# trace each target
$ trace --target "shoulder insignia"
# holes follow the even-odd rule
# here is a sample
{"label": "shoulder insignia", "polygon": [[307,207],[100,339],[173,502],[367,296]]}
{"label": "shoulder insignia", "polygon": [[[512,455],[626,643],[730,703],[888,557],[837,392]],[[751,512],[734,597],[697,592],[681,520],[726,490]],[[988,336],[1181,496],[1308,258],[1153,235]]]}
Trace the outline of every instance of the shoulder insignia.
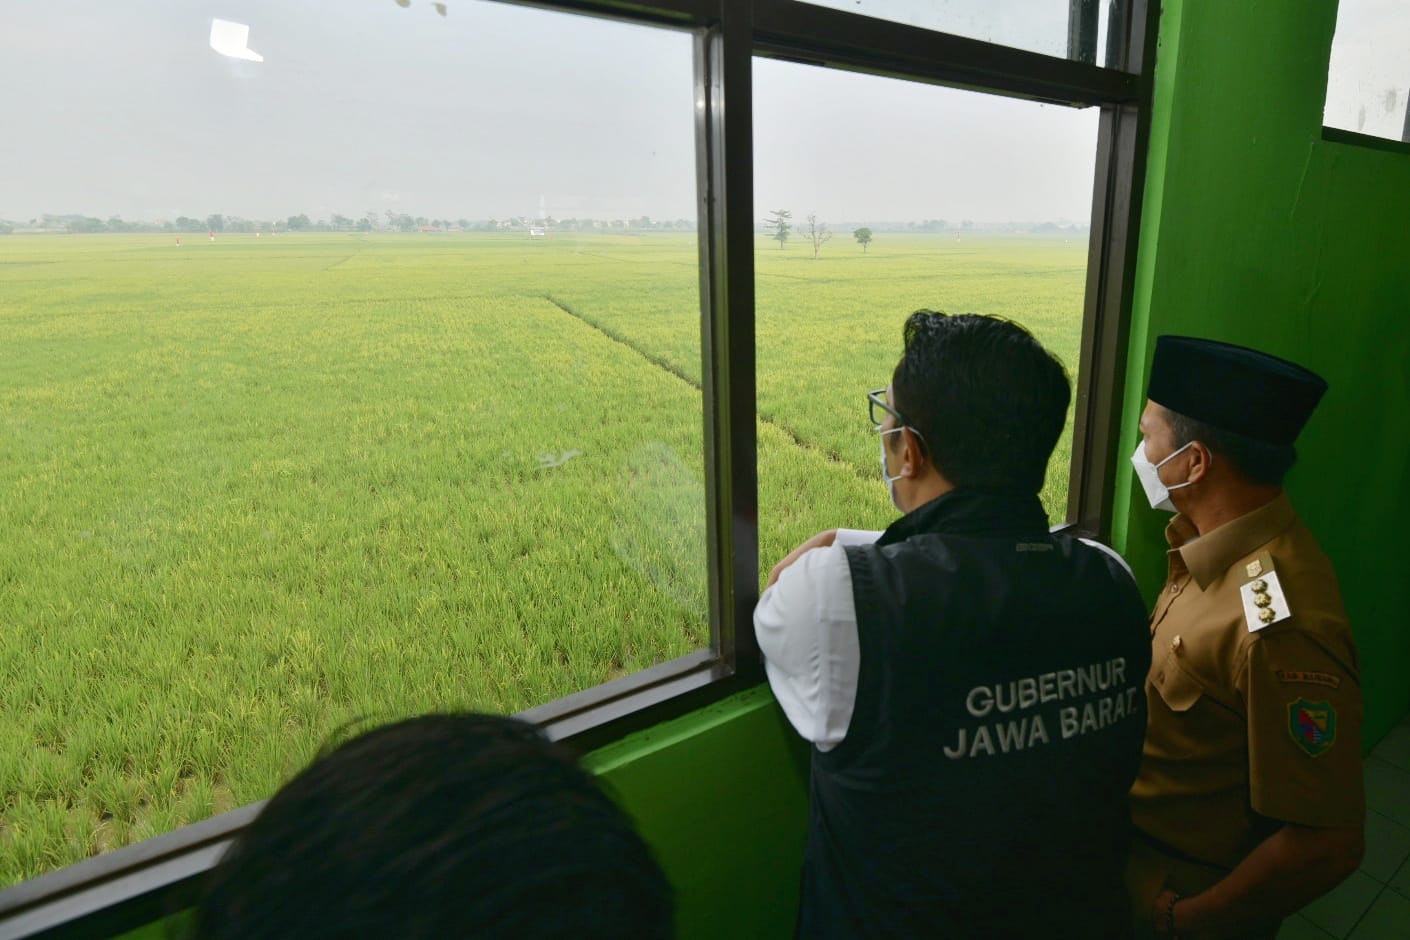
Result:
{"label": "shoulder insignia", "polygon": [[1240,592],[1249,632],[1255,632],[1290,617],[1291,612],[1275,571],[1265,571],[1262,575],[1241,586]]}
{"label": "shoulder insignia", "polygon": [[1274,564],[1270,553],[1265,550],[1258,553],[1244,565],[1245,580],[1252,580],[1268,574],[1274,571]]}
{"label": "shoulder insignia", "polygon": [[1321,685],[1333,688],[1338,688],[1341,680],[1339,676],[1322,672],[1316,672],[1296,670],[1279,670],[1275,673],[1282,683],[1304,683]]}
{"label": "shoulder insignia", "polygon": [[1336,711],[1328,702],[1313,702],[1301,698],[1288,704],[1289,731],[1296,744],[1309,755],[1315,757],[1330,749],[1336,741]]}

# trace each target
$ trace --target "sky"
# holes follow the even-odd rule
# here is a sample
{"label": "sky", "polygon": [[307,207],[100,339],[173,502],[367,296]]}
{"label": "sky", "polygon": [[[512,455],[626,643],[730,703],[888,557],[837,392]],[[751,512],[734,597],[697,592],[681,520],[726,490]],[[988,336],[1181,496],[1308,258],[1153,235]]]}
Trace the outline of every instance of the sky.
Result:
{"label": "sky", "polygon": [[[23,222],[47,212],[156,221],[218,212],[255,219],[399,213],[436,218],[554,217],[688,219],[696,218],[692,44],[690,34],[476,0],[445,0],[444,16],[427,0],[325,0],[66,0],[62,3],[4,1],[0,63],[0,218]],[[773,61],[755,59],[755,210],[789,207],[797,218],[814,211],[824,221],[1086,221],[1089,216],[1098,113]],[[1028,2],[935,0],[973,19],[982,8],[1002,27]],[[248,26],[247,53],[210,43],[215,19]],[[895,0],[872,6],[929,11],[936,5]],[[1039,18],[1018,19],[1030,28],[1047,28]]]}

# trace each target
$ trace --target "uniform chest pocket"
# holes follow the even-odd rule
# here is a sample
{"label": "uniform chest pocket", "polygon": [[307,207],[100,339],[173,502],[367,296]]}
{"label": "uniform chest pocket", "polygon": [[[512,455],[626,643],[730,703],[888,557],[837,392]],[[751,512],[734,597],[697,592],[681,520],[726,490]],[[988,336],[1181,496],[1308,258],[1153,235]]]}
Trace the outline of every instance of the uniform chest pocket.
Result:
{"label": "uniform chest pocket", "polygon": [[1173,652],[1169,652],[1160,666],[1154,672],[1153,683],[1159,695],[1171,710],[1180,713],[1188,711],[1206,693],[1203,684],[1183,667],[1178,657]]}

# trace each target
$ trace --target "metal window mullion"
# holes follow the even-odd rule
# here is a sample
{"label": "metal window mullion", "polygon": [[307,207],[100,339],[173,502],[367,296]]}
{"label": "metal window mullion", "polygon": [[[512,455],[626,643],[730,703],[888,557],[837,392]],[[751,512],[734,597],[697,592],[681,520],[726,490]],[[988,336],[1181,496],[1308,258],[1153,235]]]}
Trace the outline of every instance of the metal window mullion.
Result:
{"label": "metal window mullion", "polygon": [[753,0],[755,51],[794,61],[1056,103],[1086,105],[1137,100],[1141,83],[1136,75],[1020,49],[791,0]]}
{"label": "metal window mullion", "polygon": [[688,26],[706,19],[714,10],[713,0],[492,0],[498,2],[531,7],[552,11],[604,17],[621,21],[669,26]]}
{"label": "metal window mullion", "polygon": [[1082,531],[1109,539],[1125,374],[1149,125],[1150,76],[1143,71],[1154,55],[1156,19],[1150,15],[1149,0],[1136,0],[1129,9],[1130,25],[1125,54],[1134,69],[1142,73],[1142,89],[1139,101],[1104,105],[1100,120],[1095,173],[1087,284],[1076,395],[1068,519]]}
{"label": "metal window mullion", "polygon": [[1096,63],[1096,50],[1100,21],[1100,7],[1099,0],[1069,0],[1068,34],[1067,39],[1067,57],[1071,60],[1092,64]]}
{"label": "metal window mullion", "polygon": [[704,390],[709,570],[712,642],[727,662],[747,669],[759,661],[751,623],[758,582],[758,502],[755,405],[751,22],[747,5],[721,0],[718,21],[698,34],[696,45],[697,164],[701,240],[702,369]]}

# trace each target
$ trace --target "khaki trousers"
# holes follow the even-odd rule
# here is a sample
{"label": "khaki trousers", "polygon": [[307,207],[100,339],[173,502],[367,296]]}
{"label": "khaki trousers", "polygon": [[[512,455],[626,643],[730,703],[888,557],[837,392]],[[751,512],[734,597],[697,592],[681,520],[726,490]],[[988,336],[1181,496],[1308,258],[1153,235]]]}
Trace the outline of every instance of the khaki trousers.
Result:
{"label": "khaki trousers", "polygon": [[[1153,916],[1155,899],[1166,886],[1182,896],[1196,895],[1224,878],[1227,872],[1217,867],[1170,857],[1138,835],[1132,841],[1126,874],[1126,884],[1132,906],[1137,940],[1148,940],[1155,937]],[[1230,940],[1275,940],[1280,924],[1274,923],[1238,935]]]}

